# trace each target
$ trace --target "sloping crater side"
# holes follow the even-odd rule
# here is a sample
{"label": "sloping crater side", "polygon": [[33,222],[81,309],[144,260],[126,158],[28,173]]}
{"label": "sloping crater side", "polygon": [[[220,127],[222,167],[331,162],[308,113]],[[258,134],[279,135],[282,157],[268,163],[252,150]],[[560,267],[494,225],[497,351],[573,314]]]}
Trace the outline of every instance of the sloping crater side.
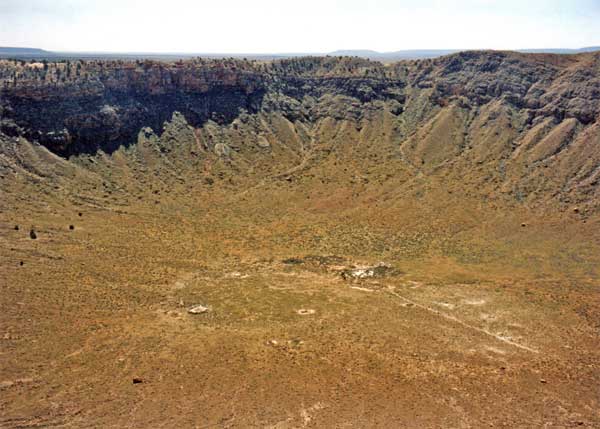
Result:
{"label": "sloping crater side", "polygon": [[[600,137],[598,119],[600,112],[600,54],[558,55],[484,51],[461,53],[433,60],[407,61],[388,65],[352,57],[300,58],[263,63],[239,60],[192,60],[173,63],[108,61],[41,63],[3,60],[0,64],[0,128],[3,140],[22,139],[42,146],[62,158],[80,158],[84,155],[111,154],[146,141],[160,153],[170,153],[167,161],[159,156],[155,161],[168,169],[177,164],[179,170],[189,169],[196,155],[206,160],[215,155],[240,177],[283,178],[317,168],[319,174],[329,175],[336,168],[347,174],[351,162],[354,176],[364,178],[377,169],[380,184],[391,178],[426,189],[419,177],[440,181],[446,186],[465,186],[474,192],[518,202],[558,201],[565,205],[580,204],[597,205],[600,174]],[[3,142],[4,157],[14,159]],[[173,118],[184,127],[168,127]],[[28,169],[26,155],[20,164]]]}

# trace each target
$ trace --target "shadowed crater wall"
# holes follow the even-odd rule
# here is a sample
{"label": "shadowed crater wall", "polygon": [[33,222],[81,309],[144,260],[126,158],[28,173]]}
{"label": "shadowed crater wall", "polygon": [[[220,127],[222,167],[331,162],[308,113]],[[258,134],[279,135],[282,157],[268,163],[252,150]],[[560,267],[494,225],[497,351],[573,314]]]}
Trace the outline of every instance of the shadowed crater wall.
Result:
{"label": "shadowed crater wall", "polygon": [[156,63],[96,62],[59,63],[50,65],[25,64],[21,74],[3,87],[1,103],[2,131],[10,135],[20,135],[39,142],[61,156],[83,153],[93,153],[100,149],[110,153],[122,145],[128,145],[135,141],[137,133],[144,127],[160,130],[164,122],[171,118],[174,111],[181,111],[192,125],[200,126],[209,119],[221,124],[230,123],[241,111],[256,112],[259,108],[265,91],[264,82],[255,72],[243,69],[243,63],[200,62],[174,64]]}

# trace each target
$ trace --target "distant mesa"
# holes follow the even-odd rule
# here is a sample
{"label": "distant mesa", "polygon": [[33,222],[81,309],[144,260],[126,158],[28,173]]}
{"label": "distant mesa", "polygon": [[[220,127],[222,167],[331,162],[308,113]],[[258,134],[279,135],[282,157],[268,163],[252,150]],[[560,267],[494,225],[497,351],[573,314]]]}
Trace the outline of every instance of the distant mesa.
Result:
{"label": "distant mesa", "polygon": [[50,56],[54,53],[41,49],[34,48],[14,47],[0,47],[0,56]]}

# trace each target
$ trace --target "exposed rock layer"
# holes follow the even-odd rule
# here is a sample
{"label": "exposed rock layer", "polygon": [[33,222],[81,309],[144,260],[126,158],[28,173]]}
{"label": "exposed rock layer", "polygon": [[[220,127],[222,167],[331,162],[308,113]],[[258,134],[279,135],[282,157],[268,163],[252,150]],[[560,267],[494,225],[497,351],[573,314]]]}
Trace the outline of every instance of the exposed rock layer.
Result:
{"label": "exposed rock layer", "polygon": [[[304,58],[278,61],[266,64],[235,60],[217,61],[195,60],[173,63],[147,62],[89,62],[42,64],[3,61],[0,65],[0,131],[6,136],[22,136],[63,157],[100,152],[110,153],[133,144],[155,146],[160,153],[180,153],[168,162],[182,169],[195,165],[192,158],[204,150],[221,159],[228,159],[234,170],[265,169],[277,171],[276,177],[288,177],[325,161],[332,152],[346,151],[340,156],[360,162],[366,171],[370,165],[387,166],[381,177],[435,177],[496,195],[507,194],[517,201],[547,199],[566,202],[581,201],[596,205],[600,170],[600,54],[563,55],[521,54],[506,52],[467,52],[431,60],[404,62],[388,65],[355,58]],[[4,143],[3,153],[11,152]]]}

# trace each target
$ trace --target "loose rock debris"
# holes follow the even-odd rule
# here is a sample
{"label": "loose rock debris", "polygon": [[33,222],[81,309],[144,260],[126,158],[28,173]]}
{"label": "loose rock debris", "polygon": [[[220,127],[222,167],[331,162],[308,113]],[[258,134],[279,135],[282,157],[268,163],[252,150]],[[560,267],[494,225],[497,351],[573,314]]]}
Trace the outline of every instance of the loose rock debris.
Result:
{"label": "loose rock debris", "polygon": [[207,313],[209,310],[209,308],[205,306],[201,305],[196,305],[188,309],[188,313],[193,314],[200,314]]}
{"label": "loose rock debris", "polygon": [[396,270],[390,265],[383,262],[381,262],[373,266],[358,266],[353,268],[347,269],[342,271],[341,276],[346,280],[360,279],[375,278],[396,274]]}

